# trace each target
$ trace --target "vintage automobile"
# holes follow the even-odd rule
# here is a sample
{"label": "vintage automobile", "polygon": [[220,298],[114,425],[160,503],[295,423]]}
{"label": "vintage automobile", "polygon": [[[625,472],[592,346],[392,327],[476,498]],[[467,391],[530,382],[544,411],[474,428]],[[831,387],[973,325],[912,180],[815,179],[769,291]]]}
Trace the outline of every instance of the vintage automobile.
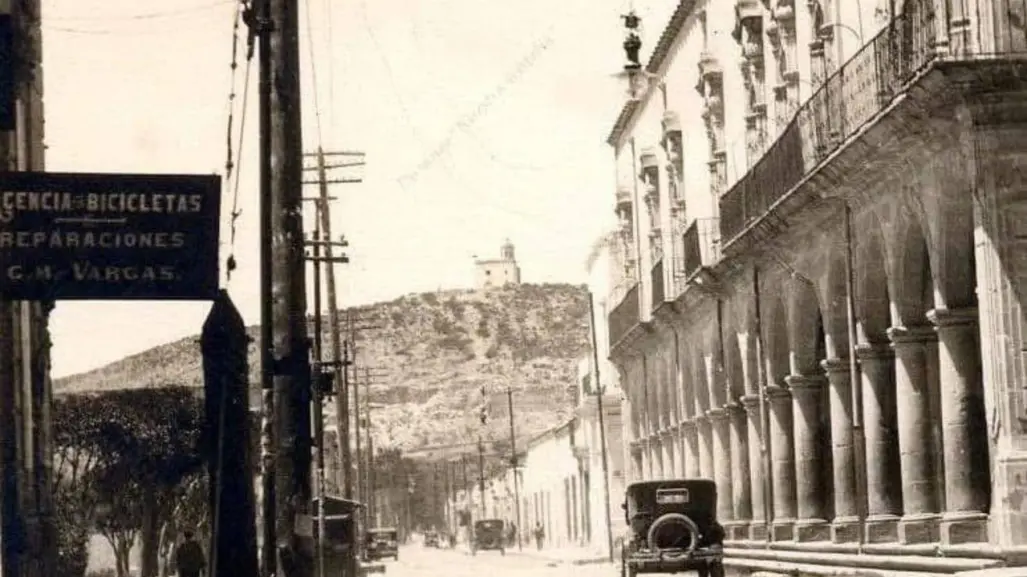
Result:
{"label": "vintage automobile", "polygon": [[[323,557],[325,565],[324,575],[342,575],[355,568],[357,572],[377,572],[375,567],[362,567],[359,562],[362,555],[358,550],[357,535],[355,520],[363,504],[359,502],[326,495],[324,506],[324,548]],[[312,545],[318,542],[319,524],[317,518],[313,520],[313,534],[310,540]],[[318,511],[318,498],[312,500],[312,511]]]}
{"label": "vintage automobile", "polygon": [[474,522],[474,527],[473,540],[471,544],[471,548],[472,554],[476,554],[478,550],[498,550],[505,556],[505,522],[500,519],[482,519]]}
{"label": "vintage automobile", "polygon": [[424,546],[438,548],[440,545],[440,536],[435,530],[430,530],[424,533]]}
{"label": "vintage automobile", "polygon": [[365,536],[365,557],[370,561],[388,558],[398,560],[398,530],[395,528],[388,527],[369,529]]}
{"label": "vintage automobile", "polygon": [[621,577],[633,577],[639,573],[676,573],[697,570],[699,577],[724,577],[723,546],[725,531],[716,518],[717,488],[711,479],[679,479],[632,483],[626,489],[623,507],[630,534],[622,551]]}

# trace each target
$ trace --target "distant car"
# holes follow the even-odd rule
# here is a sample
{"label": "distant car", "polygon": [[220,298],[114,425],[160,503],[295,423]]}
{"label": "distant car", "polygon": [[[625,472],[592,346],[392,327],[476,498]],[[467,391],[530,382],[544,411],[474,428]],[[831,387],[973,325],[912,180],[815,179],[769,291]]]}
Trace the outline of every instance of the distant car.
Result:
{"label": "distant car", "polygon": [[697,570],[699,577],[724,577],[723,554],[724,529],[716,518],[717,488],[713,481],[704,478],[637,482],[626,487],[623,507],[630,536],[622,550],[621,577],[633,577],[639,573],[677,573]]}
{"label": "distant car", "polygon": [[367,531],[365,542],[365,557],[370,561],[388,558],[398,560],[398,530],[394,528],[375,528]]}
{"label": "distant car", "polygon": [[440,545],[440,537],[438,533],[434,531],[430,531],[425,533],[424,540],[424,546],[429,547],[433,547],[438,548]]}
{"label": "distant car", "polygon": [[485,519],[476,521],[475,520],[473,538],[471,545],[472,554],[476,554],[478,550],[498,550],[505,556],[505,537],[504,533],[505,523],[502,519]]}

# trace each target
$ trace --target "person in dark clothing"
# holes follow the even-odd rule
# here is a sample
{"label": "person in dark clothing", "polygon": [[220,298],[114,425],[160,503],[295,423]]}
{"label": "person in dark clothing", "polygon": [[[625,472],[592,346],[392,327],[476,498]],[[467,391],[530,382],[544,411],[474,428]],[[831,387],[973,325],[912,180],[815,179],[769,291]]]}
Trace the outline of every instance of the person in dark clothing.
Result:
{"label": "person in dark clothing", "polygon": [[206,560],[202,548],[196,540],[191,530],[184,531],[184,540],[175,550],[173,558],[173,565],[176,570],[179,577],[199,577],[206,568]]}

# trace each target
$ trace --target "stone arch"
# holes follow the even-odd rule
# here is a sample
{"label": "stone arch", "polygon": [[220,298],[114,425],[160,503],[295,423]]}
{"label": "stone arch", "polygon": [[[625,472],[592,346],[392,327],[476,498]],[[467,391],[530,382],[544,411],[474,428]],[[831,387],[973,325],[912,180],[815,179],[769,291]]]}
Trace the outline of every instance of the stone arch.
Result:
{"label": "stone arch", "polygon": [[890,306],[891,300],[888,288],[886,258],[880,226],[876,215],[868,212],[856,219],[853,226],[854,294],[856,316],[857,340],[862,343],[888,343],[886,332],[891,324]]}
{"label": "stone arch", "polygon": [[704,353],[702,345],[704,339],[697,339],[690,348],[689,358],[691,359],[692,391],[694,397],[696,416],[702,415],[711,408],[709,393],[709,385],[706,376]]}
{"label": "stone arch", "polygon": [[938,156],[931,170],[933,176],[912,198],[916,203],[927,241],[934,289],[933,302],[935,307],[953,309],[977,306],[974,237],[973,193],[971,181],[967,175],[973,173],[965,168],[969,163],[960,148]]}
{"label": "stone arch", "polygon": [[724,345],[723,363],[728,391],[728,402],[736,402],[746,394],[742,352],[739,346],[739,337],[744,331],[744,323],[746,319],[746,306],[736,297],[726,301],[722,329],[722,341]]}
{"label": "stone arch", "polygon": [[660,402],[661,426],[668,426],[673,422],[676,415],[675,394],[673,384],[673,362],[674,350],[673,335],[669,330],[661,335],[660,344],[659,374],[660,392]]}
{"label": "stone arch", "polygon": [[691,419],[696,415],[697,403],[695,391],[694,366],[694,360],[692,357],[692,349],[685,334],[679,338],[678,348],[678,352],[681,365],[680,369],[682,377],[679,384],[681,396],[680,405],[683,419]]}
{"label": "stone arch", "polygon": [[720,408],[727,404],[728,393],[726,389],[727,383],[723,358],[721,354],[721,338],[722,334],[719,328],[716,308],[722,306],[719,301],[712,306],[715,310],[711,312],[709,319],[705,322],[706,328],[703,332],[702,340],[704,361],[708,366],[704,366],[707,380],[709,409]]}
{"label": "stone arch", "polygon": [[786,297],[785,309],[787,317],[789,352],[789,366],[792,375],[812,375],[820,373],[818,353],[822,346],[822,324],[819,301],[813,283],[807,279],[793,275],[786,283],[785,291]]}
{"label": "stone arch", "polygon": [[762,340],[765,351],[764,360],[765,381],[768,386],[783,386],[785,377],[789,374],[789,354],[788,327],[786,309],[779,292],[770,292],[765,285],[761,289],[760,307],[762,330]]}
{"label": "stone arch", "polygon": [[816,284],[823,334],[824,357],[834,359],[847,359],[851,349],[848,332],[848,310],[845,253],[844,249],[833,248],[821,275]]}
{"label": "stone arch", "polygon": [[892,326],[918,326],[926,324],[926,313],[933,305],[933,283],[926,238],[913,209],[910,204],[910,192],[906,190],[899,194],[900,198],[883,201],[878,210],[878,222],[882,231],[886,268],[886,277],[890,299],[890,314]]}
{"label": "stone arch", "polygon": [[643,376],[642,382],[641,400],[645,408],[646,434],[651,434],[654,430],[654,416],[658,417],[658,388],[654,386],[655,380],[658,374],[658,355],[642,353],[643,364],[642,370]]}

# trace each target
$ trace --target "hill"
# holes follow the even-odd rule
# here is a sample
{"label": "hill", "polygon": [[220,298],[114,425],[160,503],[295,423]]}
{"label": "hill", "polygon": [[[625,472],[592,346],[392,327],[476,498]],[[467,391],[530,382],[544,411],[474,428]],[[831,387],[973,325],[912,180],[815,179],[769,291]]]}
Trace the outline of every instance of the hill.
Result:
{"label": "hill", "polygon": [[[522,285],[486,291],[445,291],[404,296],[392,301],[349,309],[340,317],[344,320],[349,313],[361,330],[357,338],[357,363],[372,370],[372,379],[367,390],[371,403],[383,405],[372,414],[377,447],[391,446],[408,449],[473,441],[481,429],[477,408],[481,402],[480,386],[487,386],[491,416],[487,436],[500,441],[509,437],[506,387],[512,388],[518,437],[523,439],[553,427],[571,414],[571,397],[567,389],[576,379],[577,363],[588,351],[587,294],[582,287],[567,285]],[[201,362],[197,337],[191,337],[142,352],[93,371],[60,379],[54,382],[55,393],[63,393],[180,384],[202,387]],[[259,326],[247,328],[254,340],[249,349],[251,383],[259,387],[259,358],[256,344]],[[325,318],[324,344],[329,345],[328,324]]]}

